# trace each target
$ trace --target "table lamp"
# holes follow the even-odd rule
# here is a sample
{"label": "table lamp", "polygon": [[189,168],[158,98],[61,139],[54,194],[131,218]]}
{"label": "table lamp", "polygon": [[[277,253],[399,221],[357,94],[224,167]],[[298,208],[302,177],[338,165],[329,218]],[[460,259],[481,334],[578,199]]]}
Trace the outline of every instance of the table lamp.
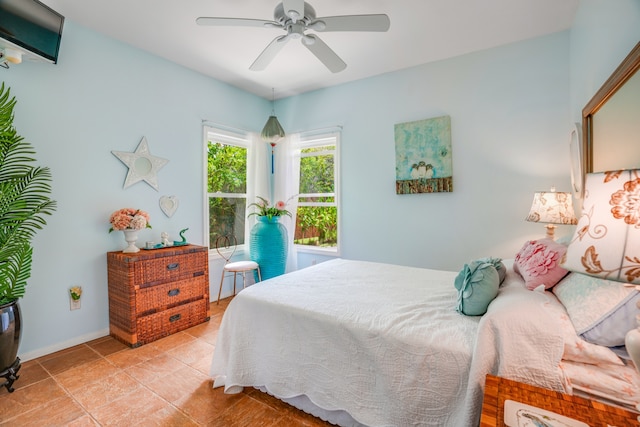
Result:
{"label": "table lamp", "polygon": [[554,240],[555,224],[573,225],[577,224],[572,202],[572,195],[568,192],[557,192],[553,186],[550,191],[544,192],[535,192],[531,208],[525,221],[546,223],[546,237]]}

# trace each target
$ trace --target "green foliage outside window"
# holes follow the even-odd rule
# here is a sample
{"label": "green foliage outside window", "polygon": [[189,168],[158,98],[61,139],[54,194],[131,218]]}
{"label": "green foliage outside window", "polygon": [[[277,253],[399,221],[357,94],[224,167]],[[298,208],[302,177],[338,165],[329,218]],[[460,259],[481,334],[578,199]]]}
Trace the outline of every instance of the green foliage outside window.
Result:
{"label": "green foliage outside window", "polygon": [[[246,213],[246,185],[247,149],[243,147],[208,141],[207,189],[209,196],[209,233],[210,247],[214,248],[216,239],[219,235],[234,234],[239,244],[244,244],[244,232]],[[226,193],[220,197],[216,197],[214,193]]]}
{"label": "green foliage outside window", "polygon": [[297,223],[298,227],[294,243],[304,245],[330,247],[335,247],[337,243],[337,208],[334,206],[325,207],[309,206],[300,206],[297,212]]}
{"label": "green foliage outside window", "polygon": [[337,209],[333,195],[335,191],[334,168],[334,154],[322,154],[323,152],[335,150],[335,145],[325,146],[302,149],[303,154],[300,165],[300,194],[299,199],[300,203],[308,202],[322,204],[318,206],[299,206],[297,212],[297,228],[294,240],[297,244],[313,246],[335,247],[337,243]]}

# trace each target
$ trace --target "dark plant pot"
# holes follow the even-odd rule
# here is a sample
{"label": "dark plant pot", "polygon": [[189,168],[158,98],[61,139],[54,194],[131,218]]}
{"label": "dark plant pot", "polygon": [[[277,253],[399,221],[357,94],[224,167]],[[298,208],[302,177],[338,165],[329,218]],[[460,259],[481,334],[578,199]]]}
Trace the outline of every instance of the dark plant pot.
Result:
{"label": "dark plant pot", "polygon": [[20,310],[18,300],[13,301],[0,306],[0,377],[4,377],[8,380],[4,384],[0,381],[0,386],[6,386],[9,391],[13,391],[11,385],[18,377],[16,374],[20,367],[19,360],[17,356],[21,335],[21,321]]}

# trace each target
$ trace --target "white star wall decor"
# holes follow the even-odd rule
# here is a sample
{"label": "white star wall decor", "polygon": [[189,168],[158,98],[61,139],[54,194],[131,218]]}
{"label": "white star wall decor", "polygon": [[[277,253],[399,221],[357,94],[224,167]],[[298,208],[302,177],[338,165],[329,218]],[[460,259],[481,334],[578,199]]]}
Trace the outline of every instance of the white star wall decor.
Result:
{"label": "white star wall decor", "polygon": [[159,192],[157,177],[157,173],[162,167],[168,163],[168,160],[151,155],[146,138],[144,136],[134,152],[111,151],[119,159],[129,168],[124,185],[125,189],[134,184],[140,181],[144,181]]}

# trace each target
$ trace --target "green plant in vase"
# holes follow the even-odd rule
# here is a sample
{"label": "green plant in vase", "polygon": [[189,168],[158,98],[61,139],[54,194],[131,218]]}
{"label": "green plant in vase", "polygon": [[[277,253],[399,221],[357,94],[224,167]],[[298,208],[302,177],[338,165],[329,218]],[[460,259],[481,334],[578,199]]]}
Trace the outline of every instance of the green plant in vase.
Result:
{"label": "green plant in vase", "polygon": [[10,94],[10,90],[3,83],[0,87],[0,314],[9,319],[10,327],[0,329],[0,377],[6,378],[6,382],[0,384],[11,391],[20,366],[19,360],[16,356],[20,339],[20,314],[18,301],[25,293],[27,282],[31,274],[33,248],[31,242],[37,231],[47,224],[43,215],[50,215],[56,209],[56,202],[50,199],[51,189],[51,174],[48,167],[34,166],[34,148],[18,134],[13,124],[16,101]]}

